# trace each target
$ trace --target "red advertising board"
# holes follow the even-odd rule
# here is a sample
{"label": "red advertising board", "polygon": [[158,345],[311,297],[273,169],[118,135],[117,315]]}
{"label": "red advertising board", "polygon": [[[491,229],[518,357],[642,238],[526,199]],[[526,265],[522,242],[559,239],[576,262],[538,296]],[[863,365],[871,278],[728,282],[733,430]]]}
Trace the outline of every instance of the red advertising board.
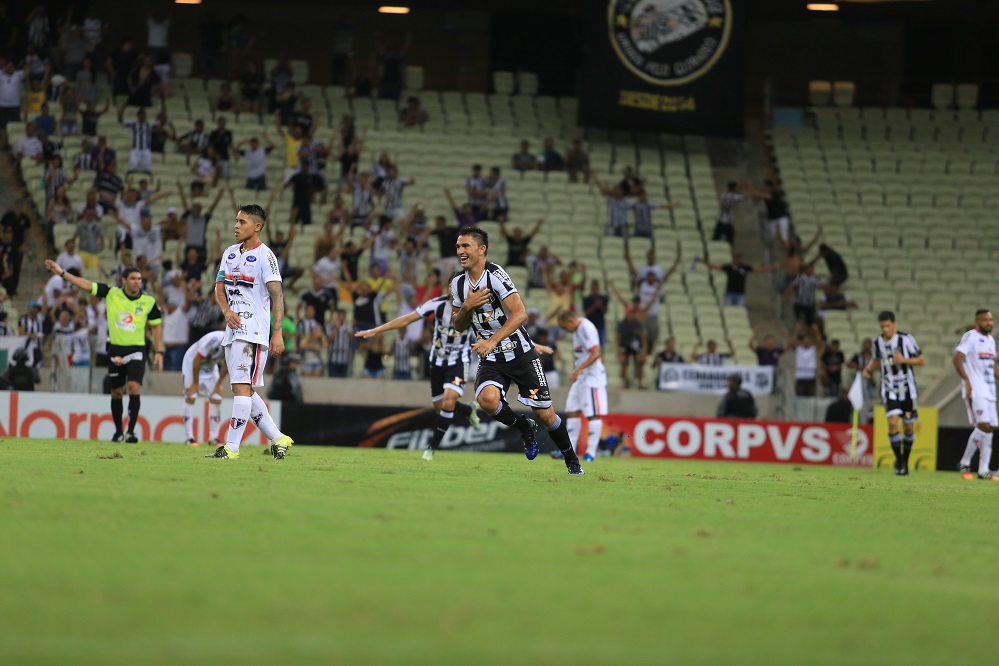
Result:
{"label": "red advertising board", "polygon": [[809,423],[638,415],[624,415],[609,415],[605,417],[605,431],[624,433],[622,444],[629,447],[635,457],[646,457],[703,460],[724,460],[781,463],[856,466],[872,466],[872,427],[859,426],[855,461],[850,457],[851,425],[835,423]]}

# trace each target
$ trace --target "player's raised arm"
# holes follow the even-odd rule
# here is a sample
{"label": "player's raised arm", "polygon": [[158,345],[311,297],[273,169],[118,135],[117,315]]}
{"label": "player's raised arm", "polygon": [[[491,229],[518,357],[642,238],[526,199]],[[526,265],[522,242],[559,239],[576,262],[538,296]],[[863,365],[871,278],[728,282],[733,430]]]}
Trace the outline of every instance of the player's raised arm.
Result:
{"label": "player's raised arm", "polygon": [[396,318],[384,324],[378,326],[372,329],[363,330],[355,333],[355,337],[366,339],[370,338],[387,331],[403,328],[420,319],[420,315],[414,311]]}
{"label": "player's raised arm", "polygon": [[57,276],[63,277],[64,280],[77,287],[86,293],[91,294],[93,283],[89,280],[69,273],[63,269],[54,261],[50,260],[45,260],[45,268]]}

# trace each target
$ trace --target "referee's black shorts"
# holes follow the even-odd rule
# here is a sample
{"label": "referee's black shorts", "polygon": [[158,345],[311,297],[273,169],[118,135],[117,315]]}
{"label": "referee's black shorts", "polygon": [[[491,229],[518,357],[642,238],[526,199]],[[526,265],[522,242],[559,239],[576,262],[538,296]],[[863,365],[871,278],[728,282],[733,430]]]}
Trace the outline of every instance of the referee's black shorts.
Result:
{"label": "referee's black shorts", "polygon": [[108,344],[108,375],[112,389],[124,387],[127,382],[135,382],[141,385],[144,377],[146,362],[146,346],[121,346]]}

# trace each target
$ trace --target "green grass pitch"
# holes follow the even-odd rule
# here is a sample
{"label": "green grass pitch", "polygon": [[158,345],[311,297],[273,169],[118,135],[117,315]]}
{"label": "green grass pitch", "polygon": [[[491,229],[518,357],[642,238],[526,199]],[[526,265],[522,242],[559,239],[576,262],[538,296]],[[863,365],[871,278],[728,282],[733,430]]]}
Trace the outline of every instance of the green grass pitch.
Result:
{"label": "green grass pitch", "polygon": [[443,452],[429,464],[417,452],[297,447],[280,463],[249,445],[238,461],[204,460],[205,450],[174,445],[8,440],[0,442],[0,664],[326,663],[331,664],[945,664],[990,662],[999,620],[993,585],[997,563],[996,483],[961,481],[956,474],[922,473],[899,479],[884,471],[747,464],[604,459],[586,465],[586,477],[568,477],[561,462],[510,455]]}

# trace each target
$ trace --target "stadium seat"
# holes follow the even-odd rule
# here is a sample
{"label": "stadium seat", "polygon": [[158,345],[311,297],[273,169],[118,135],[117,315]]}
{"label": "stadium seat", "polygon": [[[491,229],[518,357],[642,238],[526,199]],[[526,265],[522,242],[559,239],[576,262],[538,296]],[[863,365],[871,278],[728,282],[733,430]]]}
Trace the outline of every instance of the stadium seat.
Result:
{"label": "stadium seat", "polygon": [[515,93],[515,81],[513,72],[505,71],[495,71],[493,74],[493,88],[496,94],[509,95]]}
{"label": "stadium seat", "polygon": [[855,83],[851,81],[834,81],[833,86],[832,102],[836,107],[845,107],[853,105],[856,91]]}
{"label": "stadium seat", "polygon": [[976,109],[978,105],[979,87],[977,84],[958,84],[955,89],[956,91],[956,104],[959,109]]}
{"label": "stadium seat", "polygon": [[517,77],[517,90],[519,94],[532,96],[537,94],[538,90],[538,77],[536,73],[518,72]]}

